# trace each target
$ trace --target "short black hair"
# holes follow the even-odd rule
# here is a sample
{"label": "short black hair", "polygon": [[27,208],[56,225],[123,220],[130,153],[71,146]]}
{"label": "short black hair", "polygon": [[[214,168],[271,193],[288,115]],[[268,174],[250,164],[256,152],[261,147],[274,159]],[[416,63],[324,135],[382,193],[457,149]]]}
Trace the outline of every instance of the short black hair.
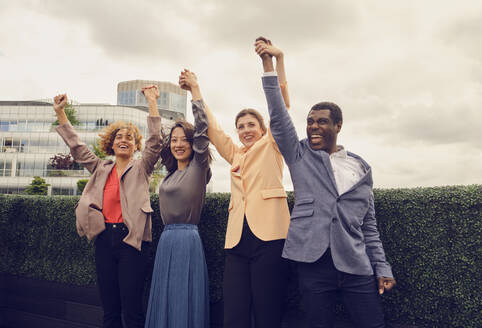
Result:
{"label": "short black hair", "polygon": [[334,103],[330,102],[320,102],[314,105],[313,105],[308,114],[312,111],[317,110],[329,110],[330,112],[330,117],[334,124],[340,123],[344,123],[343,122],[342,112],[339,106]]}

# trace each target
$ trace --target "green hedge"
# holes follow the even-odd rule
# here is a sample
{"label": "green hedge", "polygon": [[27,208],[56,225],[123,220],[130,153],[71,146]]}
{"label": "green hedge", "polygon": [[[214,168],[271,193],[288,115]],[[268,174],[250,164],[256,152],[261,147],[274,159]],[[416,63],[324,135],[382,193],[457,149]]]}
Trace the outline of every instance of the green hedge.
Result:
{"label": "green hedge", "polygon": [[[482,227],[481,212],[482,200],[482,185],[405,189],[375,190],[375,203],[379,228],[388,260],[392,265],[398,284],[393,291],[383,296],[384,308],[388,319],[395,322],[426,327],[482,327],[480,284],[481,279]],[[92,245],[77,236],[73,208],[78,198],[61,196],[22,196],[0,195],[0,272],[27,277],[80,285],[95,284],[95,270]],[[199,227],[205,250],[210,277],[211,299],[214,303],[222,298],[222,276],[224,264],[224,254],[223,250],[229,193],[208,194]],[[162,226],[160,221],[157,195],[151,195],[151,203],[155,213],[153,220],[153,257]],[[290,192],[288,200],[291,208],[293,202],[293,196]]]}

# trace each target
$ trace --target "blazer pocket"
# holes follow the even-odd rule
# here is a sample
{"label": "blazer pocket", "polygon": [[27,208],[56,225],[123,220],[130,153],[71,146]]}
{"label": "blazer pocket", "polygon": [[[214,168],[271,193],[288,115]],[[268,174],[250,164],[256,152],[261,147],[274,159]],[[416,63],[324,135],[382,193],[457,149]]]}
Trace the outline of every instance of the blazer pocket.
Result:
{"label": "blazer pocket", "polygon": [[304,198],[300,199],[295,199],[295,206],[299,205],[308,204],[312,204],[314,202],[314,198]]}
{"label": "blazer pocket", "polygon": [[314,210],[313,208],[310,208],[306,209],[301,209],[293,210],[292,214],[291,215],[291,220],[300,219],[298,218],[312,217],[314,212]]}
{"label": "blazer pocket", "polygon": [[153,208],[152,210],[150,203],[148,203],[144,204],[141,208],[141,209],[144,213],[148,214],[153,212]]}
{"label": "blazer pocket", "polygon": [[282,188],[276,188],[272,189],[267,189],[261,190],[261,194],[263,199],[278,198],[286,198],[287,196],[285,190]]}
{"label": "blazer pocket", "polygon": [[296,199],[295,202],[294,207],[291,214],[291,220],[297,219],[299,218],[312,217],[314,213],[314,208],[313,206],[314,198],[302,198],[300,199]]}

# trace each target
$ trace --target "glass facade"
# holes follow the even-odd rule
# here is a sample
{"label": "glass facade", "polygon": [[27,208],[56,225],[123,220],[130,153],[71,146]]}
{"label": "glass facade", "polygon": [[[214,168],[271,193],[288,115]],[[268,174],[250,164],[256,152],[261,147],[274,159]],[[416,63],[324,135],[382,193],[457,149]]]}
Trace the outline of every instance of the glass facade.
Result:
{"label": "glass facade", "polygon": [[[0,102],[0,193],[23,193],[25,189],[31,182],[34,176],[39,176],[45,179],[49,185],[49,195],[77,195],[77,180],[85,179],[90,176],[89,172],[76,164],[68,170],[60,170],[53,167],[49,164],[51,158],[57,154],[69,154],[69,149],[57,133],[53,124],[57,120],[51,104],[39,104],[33,105],[29,102],[18,102],[14,105],[9,102]],[[80,122],[75,128],[81,140],[91,147],[95,144],[99,133],[105,126],[116,121],[121,120],[135,124],[140,130],[143,136],[147,137],[148,133],[146,120],[148,114],[145,109],[122,106],[81,104],[83,105],[74,105],[76,118]],[[125,99],[132,99],[132,94],[127,94]],[[172,123],[164,119],[163,124]],[[136,95],[134,91],[134,99]]]}
{"label": "glass facade", "polygon": [[170,102],[171,106],[170,106],[172,110],[179,112],[183,110],[185,111],[186,105],[186,97],[184,96],[172,93],[170,95]]}
{"label": "glass facade", "polygon": [[186,111],[187,93],[178,86],[174,84],[167,82],[144,80],[133,80],[131,81],[126,81],[118,83],[117,100],[117,104],[121,106],[143,106],[147,107],[148,105],[147,101],[141,91],[141,87],[148,85],[158,85],[160,96],[157,102],[158,108],[175,112],[180,113],[185,117]]}
{"label": "glass facade", "polygon": [[117,97],[117,103],[120,105],[136,106],[136,91],[134,90],[131,90],[127,91],[119,91]]}

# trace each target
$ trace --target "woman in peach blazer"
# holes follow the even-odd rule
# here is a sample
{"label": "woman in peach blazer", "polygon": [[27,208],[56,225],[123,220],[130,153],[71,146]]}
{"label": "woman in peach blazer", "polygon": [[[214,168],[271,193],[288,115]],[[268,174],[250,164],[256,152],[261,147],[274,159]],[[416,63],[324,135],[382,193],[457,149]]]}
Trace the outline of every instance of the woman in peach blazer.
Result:
{"label": "woman in peach blazer", "polygon": [[[285,193],[282,183],[282,177],[284,164],[282,156],[269,130],[265,126],[262,116],[255,109],[245,109],[236,115],[235,123],[239,138],[243,146],[237,146],[229,136],[225,133],[206,104],[205,106],[208,122],[208,137],[219,153],[231,166],[231,197],[229,207],[229,215],[225,241],[226,257],[224,277],[224,326],[232,328],[241,327],[251,327],[251,313],[253,313],[256,327],[280,327],[288,267],[286,260],[282,259],[281,255],[288,229],[290,216]],[[277,60],[277,70],[286,105],[289,105],[283,61],[283,52],[271,45],[270,41],[259,37],[257,43],[266,55],[275,56]],[[197,85],[196,76],[186,69],[181,76],[180,83]]]}

